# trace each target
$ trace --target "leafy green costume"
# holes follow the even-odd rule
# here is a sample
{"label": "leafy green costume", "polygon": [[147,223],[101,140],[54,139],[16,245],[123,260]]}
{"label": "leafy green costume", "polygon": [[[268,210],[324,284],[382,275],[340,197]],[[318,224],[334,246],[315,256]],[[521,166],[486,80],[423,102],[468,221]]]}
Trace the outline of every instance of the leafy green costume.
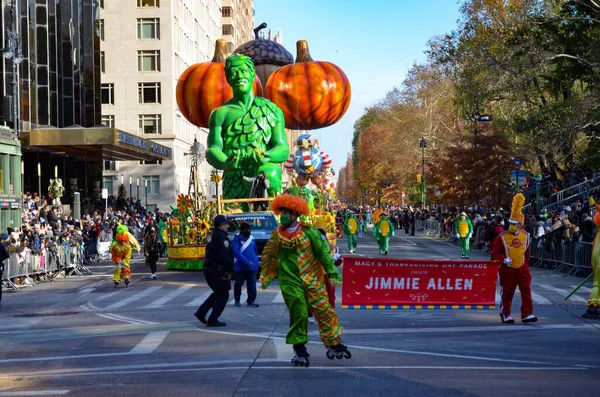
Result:
{"label": "leafy green costume", "polygon": [[359,222],[357,216],[353,213],[347,213],[343,222],[342,227],[343,233],[347,236],[348,242],[348,246],[350,253],[354,252],[356,248],[358,239],[357,237],[359,226]]}
{"label": "leafy green costume", "polygon": [[244,55],[234,54],[226,59],[226,70],[227,80],[233,90],[233,98],[212,112],[209,121],[208,147],[206,157],[209,164],[218,169],[224,170],[223,183],[223,195],[224,199],[249,198],[252,182],[245,181],[242,176],[253,178],[262,170],[269,181],[268,195],[272,197],[281,192],[281,168],[277,163],[285,162],[290,154],[284,129],[284,116],[280,109],[272,102],[262,97],[255,97],[251,86],[256,74],[252,60]]}
{"label": "leafy green costume", "polygon": [[379,246],[380,252],[381,253],[387,254],[389,247],[389,240],[392,235],[394,228],[392,224],[389,219],[387,219],[385,215],[381,214],[377,223],[374,227],[373,232],[373,238],[375,238]]}
{"label": "leafy green costume", "polygon": [[335,266],[329,244],[319,231],[314,228],[299,224],[294,231],[281,226],[273,232],[263,251],[262,258],[262,271],[261,280],[263,288],[267,288],[274,278],[278,277],[281,290],[290,315],[290,327],[286,339],[286,344],[305,344],[308,340],[308,307],[317,319],[321,339],[326,346],[335,346],[341,343],[341,336],[344,330],[339,324],[337,315],[329,302],[324,279],[326,273],[329,277],[330,281],[336,285],[340,285],[341,277]]}
{"label": "leafy green costume", "polygon": [[470,250],[470,239],[472,236],[473,230],[473,226],[471,220],[466,216],[461,216],[456,222],[454,228],[456,233],[459,240],[459,244],[461,249],[462,258],[469,258]]}

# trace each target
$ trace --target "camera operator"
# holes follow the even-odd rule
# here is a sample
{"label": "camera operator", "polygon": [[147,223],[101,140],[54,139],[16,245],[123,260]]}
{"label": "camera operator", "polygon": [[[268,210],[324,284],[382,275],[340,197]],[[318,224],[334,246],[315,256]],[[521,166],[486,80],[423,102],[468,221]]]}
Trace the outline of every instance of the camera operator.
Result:
{"label": "camera operator", "polygon": [[[229,291],[231,288],[230,273],[234,271],[233,263],[234,259],[231,243],[227,235],[227,233],[230,222],[224,215],[217,215],[213,220],[214,229],[208,241],[206,249],[206,257],[204,265],[204,274],[208,285],[213,292],[198,309],[195,314],[198,320],[210,327],[219,327],[224,326],[227,324],[218,320],[228,301],[229,297]],[[212,310],[207,322],[206,316],[211,308]]]}

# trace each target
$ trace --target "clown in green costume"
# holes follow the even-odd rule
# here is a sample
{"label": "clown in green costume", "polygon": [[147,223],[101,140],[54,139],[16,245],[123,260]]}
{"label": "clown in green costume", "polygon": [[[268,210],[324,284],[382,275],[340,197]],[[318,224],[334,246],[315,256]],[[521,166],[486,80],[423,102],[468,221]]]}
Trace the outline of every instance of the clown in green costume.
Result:
{"label": "clown in green costume", "polygon": [[345,215],[345,219],[342,225],[343,233],[347,236],[349,252],[354,253],[356,248],[358,239],[357,237],[359,230],[359,222],[357,216],[353,213],[349,211]]}
{"label": "clown in green costume", "polygon": [[328,242],[317,229],[298,223],[298,216],[308,215],[308,207],[306,201],[300,197],[287,194],[282,194],[272,201],[271,209],[280,216],[281,225],[272,234],[263,251],[261,280],[263,289],[267,288],[274,278],[278,278],[282,294],[290,315],[290,326],[285,342],[293,345],[295,356],[292,362],[296,365],[308,365],[308,354],[305,345],[308,341],[308,312],[309,308],[317,321],[320,336],[327,349],[328,358],[335,356],[350,358],[347,347],[341,344],[343,329],[339,324],[337,314],[329,302],[324,278],[326,274],[333,284],[340,286],[341,277],[335,266]]}
{"label": "clown in green costume", "polygon": [[375,225],[373,231],[373,238],[375,238],[379,246],[380,253],[387,255],[389,247],[389,240],[393,233],[394,229],[392,224],[385,213],[380,214],[378,222]]}
{"label": "clown in green costume", "polygon": [[283,113],[275,104],[264,98],[254,96],[252,85],[256,74],[252,58],[238,54],[233,54],[227,58],[225,65],[226,78],[233,91],[233,98],[212,112],[209,121],[208,149],[205,156],[209,164],[218,169],[225,171],[223,177],[223,195],[224,199],[248,198],[250,194],[251,183],[242,177],[253,178],[262,170],[269,181],[268,195],[272,197],[281,192],[281,169],[278,163],[286,161],[290,153],[284,129],[285,124]]}
{"label": "clown in green costume", "polygon": [[456,222],[454,227],[456,234],[456,236],[459,240],[459,246],[460,244],[462,258],[469,258],[470,250],[470,239],[472,236],[473,230],[473,226],[471,220],[467,216],[466,212],[462,212],[459,219]]}

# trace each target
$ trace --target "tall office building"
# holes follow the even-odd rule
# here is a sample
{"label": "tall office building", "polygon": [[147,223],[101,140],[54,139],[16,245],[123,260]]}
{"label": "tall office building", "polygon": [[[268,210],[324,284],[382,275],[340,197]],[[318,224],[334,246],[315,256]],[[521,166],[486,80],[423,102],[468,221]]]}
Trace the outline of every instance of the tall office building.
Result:
{"label": "tall office building", "polygon": [[[186,68],[196,63],[207,62],[212,59],[216,40],[225,36],[235,48],[237,41],[252,37],[253,13],[251,0],[136,0],[132,1],[104,0],[101,5],[100,17],[102,104],[102,123],[159,143],[172,149],[172,160],[127,162],[104,162],[103,185],[113,194],[117,194],[118,186],[123,183],[129,197],[131,184],[131,196],[139,198],[144,205],[147,197],[148,207],[168,211],[171,204],[175,204],[177,195],[182,193],[187,194],[189,186],[189,159],[186,155],[195,138],[206,147],[207,130],[195,127],[184,118],[178,108],[175,96],[176,85],[179,77]],[[205,161],[200,170],[201,187],[205,196],[210,197],[215,193],[215,185],[209,182],[211,168]],[[147,196],[144,180],[148,181]]]}

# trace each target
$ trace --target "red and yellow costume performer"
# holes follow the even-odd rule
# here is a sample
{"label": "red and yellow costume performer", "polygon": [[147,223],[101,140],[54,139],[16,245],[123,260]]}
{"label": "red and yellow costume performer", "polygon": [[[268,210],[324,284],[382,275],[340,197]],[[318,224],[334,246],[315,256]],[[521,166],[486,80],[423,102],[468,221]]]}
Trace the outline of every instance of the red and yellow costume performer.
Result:
{"label": "red and yellow costume performer", "polygon": [[531,282],[532,278],[529,267],[530,259],[530,237],[528,233],[520,228],[524,221],[524,216],[521,212],[526,199],[521,193],[517,193],[513,199],[509,228],[498,236],[493,243],[491,255],[492,260],[501,262],[499,269],[499,275],[501,291],[501,319],[503,323],[510,324],[515,322],[511,315],[512,300],[518,285],[522,300],[521,313],[521,322],[526,323],[532,323],[537,321],[537,317],[533,313],[533,302],[531,294]]}
{"label": "red and yellow costume performer", "polygon": [[596,204],[594,197],[589,197],[589,204],[596,207],[596,212],[593,219],[594,224],[597,229],[593,242],[592,249],[591,262],[592,278],[593,282],[592,289],[587,304],[587,311],[582,317],[590,319],[600,319],[600,205]]}
{"label": "red and yellow costume performer", "polygon": [[[331,353],[346,353],[346,358],[350,357],[347,347],[341,344],[343,330],[338,321],[338,316],[330,304],[326,288],[325,275],[329,277],[330,282],[340,286],[341,277],[335,266],[328,241],[317,229],[298,223],[298,216],[310,214],[307,203],[302,197],[285,194],[277,197],[271,204],[272,210],[280,216],[281,225],[272,234],[263,251],[261,281],[264,290],[277,277],[286,304],[290,315],[290,326],[285,342],[294,345],[295,359],[299,357],[303,360],[308,356],[305,345],[308,340],[308,308],[316,318],[321,339],[328,348],[328,358]],[[307,361],[303,361],[300,365],[307,365]]]}
{"label": "red and yellow costume performer", "polygon": [[131,276],[130,265],[133,249],[140,251],[140,246],[135,237],[128,232],[127,226],[123,225],[119,225],[117,228],[117,233],[110,249],[112,260],[115,265],[115,270],[113,274],[113,280],[115,287],[119,285],[120,281],[123,279],[127,287]]}

